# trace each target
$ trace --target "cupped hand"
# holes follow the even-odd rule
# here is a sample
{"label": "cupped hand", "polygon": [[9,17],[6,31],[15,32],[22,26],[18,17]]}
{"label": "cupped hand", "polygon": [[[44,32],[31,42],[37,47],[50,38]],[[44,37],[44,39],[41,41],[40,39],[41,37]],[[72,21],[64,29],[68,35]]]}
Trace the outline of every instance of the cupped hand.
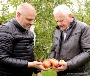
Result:
{"label": "cupped hand", "polygon": [[67,62],[59,62],[59,67],[54,69],[56,72],[63,71],[67,69]]}
{"label": "cupped hand", "polygon": [[46,68],[42,65],[38,65],[38,69],[45,71],[49,70],[51,68]]}

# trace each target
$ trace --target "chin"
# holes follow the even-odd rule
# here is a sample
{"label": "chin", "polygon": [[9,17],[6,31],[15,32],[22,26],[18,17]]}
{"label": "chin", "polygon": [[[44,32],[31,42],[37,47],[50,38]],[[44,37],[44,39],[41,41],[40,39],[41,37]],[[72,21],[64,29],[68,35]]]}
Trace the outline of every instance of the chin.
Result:
{"label": "chin", "polygon": [[60,29],[63,31],[66,29],[62,28]]}
{"label": "chin", "polygon": [[30,30],[30,27],[25,28],[28,30]]}

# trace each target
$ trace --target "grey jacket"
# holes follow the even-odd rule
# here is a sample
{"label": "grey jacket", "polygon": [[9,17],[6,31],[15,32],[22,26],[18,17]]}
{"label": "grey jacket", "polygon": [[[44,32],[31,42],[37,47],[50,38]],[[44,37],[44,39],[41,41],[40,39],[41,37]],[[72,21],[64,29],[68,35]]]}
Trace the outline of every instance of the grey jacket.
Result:
{"label": "grey jacket", "polygon": [[[69,76],[73,76],[74,73],[76,73],[80,72],[81,74],[83,73],[83,76],[84,76],[84,74],[86,74],[85,76],[88,76],[89,73],[87,72],[90,72],[90,67],[87,67],[90,66],[90,65],[89,65],[88,65],[90,60],[90,27],[86,24],[82,22],[78,21],[77,21],[74,17],[73,22],[72,21],[68,30],[67,29],[67,34],[66,38],[63,43],[62,46],[60,45],[61,41],[61,31],[59,27],[57,27],[56,32],[55,30],[54,37],[52,51],[51,50],[50,58],[55,58],[59,60],[62,59],[66,61],[68,65],[68,69],[62,72],[60,72],[59,71],[58,76],[68,76],[67,74],[71,73],[73,75],[69,75]],[[74,76],[78,76],[80,75],[76,75]],[[65,74],[67,75],[62,75]]]}

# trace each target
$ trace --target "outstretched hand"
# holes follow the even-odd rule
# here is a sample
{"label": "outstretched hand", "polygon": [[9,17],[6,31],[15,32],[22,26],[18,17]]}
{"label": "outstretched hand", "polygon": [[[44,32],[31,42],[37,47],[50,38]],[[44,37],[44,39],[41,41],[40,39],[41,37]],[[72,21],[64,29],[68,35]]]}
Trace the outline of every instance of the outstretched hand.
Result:
{"label": "outstretched hand", "polygon": [[34,61],[32,62],[28,62],[28,67],[32,67],[42,70],[46,71],[50,69],[48,68],[44,68],[44,65],[43,67],[42,62]]}

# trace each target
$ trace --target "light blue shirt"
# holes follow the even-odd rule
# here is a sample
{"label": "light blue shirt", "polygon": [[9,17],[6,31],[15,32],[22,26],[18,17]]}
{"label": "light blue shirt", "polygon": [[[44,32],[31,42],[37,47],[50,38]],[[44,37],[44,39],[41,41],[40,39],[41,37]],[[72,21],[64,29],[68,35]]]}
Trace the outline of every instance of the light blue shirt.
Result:
{"label": "light blue shirt", "polygon": [[[66,39],[67,31],[69,28],[69,26],[64,32],[63,30],[64,40]],[[72,20],[73,22],[73,17]]]}
{"label": "light blue shirt", "polygon": [[63,31],[64,39],[65,40],[66,39],[66,35],[67,35],[66,31]]}

